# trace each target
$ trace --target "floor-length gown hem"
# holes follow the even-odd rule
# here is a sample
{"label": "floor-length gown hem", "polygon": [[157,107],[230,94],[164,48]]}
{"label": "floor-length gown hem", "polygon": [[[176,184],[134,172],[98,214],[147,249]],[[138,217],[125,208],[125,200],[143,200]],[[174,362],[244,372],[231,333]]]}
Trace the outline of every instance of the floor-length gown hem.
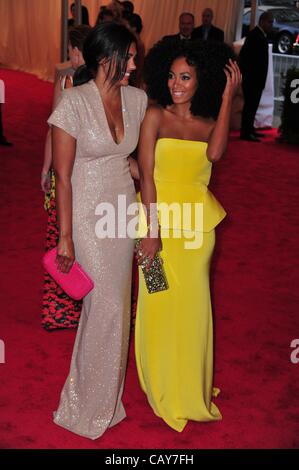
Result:
{"label": "floor-length gown hem", "polygon": [[163,420],[166,424],[174,430],[178,432],[183,432],[185,428],[188,424],[190,422],[203,423],[207,423],[216,421],[220,421],[222,420],[222,416],[215,404],[211,401],[211,407],[215,407],[218,413],[219,413],[217,417],[216,416],[211,418],[197,420],[195,419],[191,419],[181,420],[181,424],[179,424],[175,421],[171,420],[168,416],[162,416],[155,410],[153,410],[154,414],[159,418]]}
{"label": "floor-length gown hem", "polygon": [[111,424],[104,428],[98,435],[92,436],[91,436],[75,430],[74,428],[71,428],[64,424],[57,421],[56,422],[55,416],[56,412],[53,412],[54,417],[53,422],[57,425],[79,436],[93,440],[95,440],[99,438],[105,433],[106,429],[110,428],[120,423],[122,420],[126,418],[126,414],[118,419],[115,420],[111,426]]}
{"label": "floor-length gown hem", "polygon": [[83,434],[74,430],[75,429],[70,429],[68,426],[61,423],[55,421],[55,419],[53,420],[54,424],[55,424],[79,436],[93,440],[95,440],[99,438],[104,434],[105,430],[105,429],[98,435],[94,437],[92,437],[88,435]]}

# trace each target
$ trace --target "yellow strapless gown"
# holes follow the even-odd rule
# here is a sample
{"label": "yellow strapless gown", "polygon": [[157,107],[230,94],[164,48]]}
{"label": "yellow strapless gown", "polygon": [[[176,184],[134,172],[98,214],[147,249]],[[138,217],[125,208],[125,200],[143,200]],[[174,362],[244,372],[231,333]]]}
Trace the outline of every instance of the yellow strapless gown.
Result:
{"label": "yellow strapless gown", "polygon": [[[154,175],[157,192],[157,202],[177,203],[201,202],[203,207],[202,245],[197,249],[185,249],[186,238],[173,238],[171,234],[179,230],[175,217],[169,224],[161,227],[161,233],[163,248],[161,253],[169,286],[168,290],[148,295],[142,272],[139,272],[139,291],[135,330],[135,355],[140,383],[155,414],[163,419],[169,426],[178,431],[182,431],[189,420],[202,421],[221,420],[221,414],[211,398],[220,392],[212,387],[213,375],[213,329],[209,282],[209,268],[215,242],[215,234],[214,227],[225,217],[225,211],[208,189],[212,165],[206,157],[207,144],[203,142],[166,138],[162,138],[157,141],[155,152],[155,170]],[[186,228],[182,224],[180,229]],[[171,235],[166,237],[167,232]]]}

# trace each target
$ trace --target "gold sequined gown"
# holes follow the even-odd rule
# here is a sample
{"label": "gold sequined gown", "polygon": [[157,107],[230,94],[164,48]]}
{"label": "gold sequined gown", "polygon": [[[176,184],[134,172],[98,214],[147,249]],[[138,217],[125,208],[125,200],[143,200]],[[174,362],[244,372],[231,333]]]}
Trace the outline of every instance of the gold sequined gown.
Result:
{"label": "gold sequined gown", "polygon": [[100,218],[99,204],[105,202],[113,204],[117,216],[118,195],[126,196],[126,205],[136,201],[136,196],[127,158],[137,145],[140,126],[146,109],[147,99],[144,92],[133,87],[121,87],[122,109],[125,134],[119,145],[112,138],[100,94],[95,82],[92,80],[84,85],[63,91],[61,99],[48,122],[63,129],[76,139],[76,156],[72,176],[73,200],[73,235],[76,258],[93,279],[95,284],[93,291],[84,298],[82,312],[74,347],[69,375],[63,388],[59,406],[54,415],[55,423],[77,434],[93,439],[100,437],[106,429],[120,422],[126,415],[121,401],[127,360],[130,318],[131,271],[134,245],[134,240],[130,238],[118,238],[116,219],[116,238],[108,238],[100,239],[96,234],[96,225]]}

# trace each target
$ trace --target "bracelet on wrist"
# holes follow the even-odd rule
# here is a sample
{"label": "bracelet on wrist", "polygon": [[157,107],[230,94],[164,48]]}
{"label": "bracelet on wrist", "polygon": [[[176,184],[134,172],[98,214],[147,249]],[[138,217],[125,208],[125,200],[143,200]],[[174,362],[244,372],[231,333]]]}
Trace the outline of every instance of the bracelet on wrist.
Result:
{"label": "bracelet on wrist", "polygon": [[160,230],[160,224],[158,223],[152,224],[154,223],[149,223],[147,226],[147,233],[157,230],[155,231],[159,232]]}

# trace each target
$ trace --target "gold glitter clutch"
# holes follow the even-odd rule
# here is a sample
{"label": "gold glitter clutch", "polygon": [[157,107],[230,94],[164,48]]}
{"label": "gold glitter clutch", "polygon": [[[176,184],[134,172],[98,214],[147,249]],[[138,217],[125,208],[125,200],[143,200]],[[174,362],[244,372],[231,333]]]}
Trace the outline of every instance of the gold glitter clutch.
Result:
{"label": "gold glitter clutch", "polygon": [[[165,290],[169,288],[167,280],[163,265],[163,261],[158,252],[154,258],[151,267],[148,269],[146,269],[146,264],[142,263],[140,266],[142,270],[144,277],[145,283],[149,294],[154,293]],[[139,238],[136,243],[136,248],[138,249],[141,240]]]}

